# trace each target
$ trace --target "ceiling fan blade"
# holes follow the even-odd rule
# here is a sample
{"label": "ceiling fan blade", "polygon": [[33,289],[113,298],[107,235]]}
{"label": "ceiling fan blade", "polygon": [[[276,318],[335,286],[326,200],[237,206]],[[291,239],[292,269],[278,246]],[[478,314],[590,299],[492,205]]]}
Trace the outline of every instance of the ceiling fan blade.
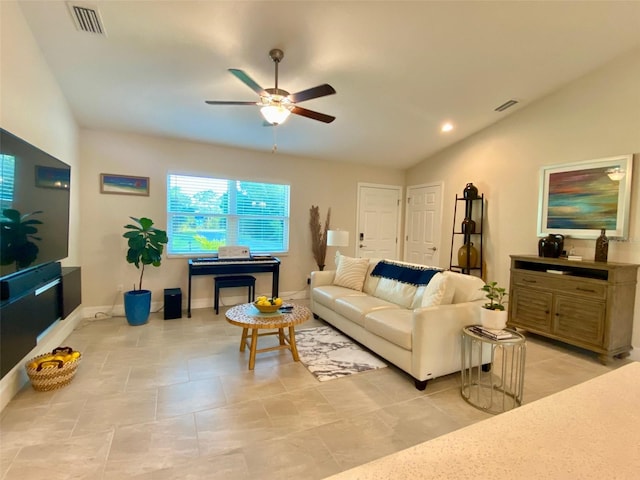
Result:
{"label": "ceiling fan blade", "polygon": [[316,120],[326,123],[330,123],[335,120],[336,117],[317,112],[311,110],[296,106],[294,106],[291,110],[292,113]]}
{"label": "ceiling fan blade", "polygon": [[230,74],[231,73],[260,96],[266,96],[267,94],[262,87],[258,84],[247,74],[243,71],[238,69],[229,69]]}
{"label": "ceiling fan blade", "polygon": [[254,102],[248,101],[217,101],[209,100],[204,102],[211,105],[253,105],[253,106],[257,105],[257,102],[253,101]]}
{"label": "ceiling fan blade", "polygon": [[296,103],[337,93],[334,88],[327,84],[323,84],[312,88],[288,95],[290,99],[293,103]]}

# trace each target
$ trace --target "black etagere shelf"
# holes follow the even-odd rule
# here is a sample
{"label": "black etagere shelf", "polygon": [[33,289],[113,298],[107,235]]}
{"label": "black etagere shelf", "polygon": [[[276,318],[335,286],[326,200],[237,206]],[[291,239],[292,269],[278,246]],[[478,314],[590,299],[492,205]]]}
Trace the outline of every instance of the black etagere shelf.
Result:
{"label": "black etagere shelf", "polygon": [[462,196],[456,195],[454,210],[451,244],[450,265],[450,270],[461,273],[477,275],[484,278],[483,240],[484,218],[484,194],[479,194],[473,185],[469,183]]}

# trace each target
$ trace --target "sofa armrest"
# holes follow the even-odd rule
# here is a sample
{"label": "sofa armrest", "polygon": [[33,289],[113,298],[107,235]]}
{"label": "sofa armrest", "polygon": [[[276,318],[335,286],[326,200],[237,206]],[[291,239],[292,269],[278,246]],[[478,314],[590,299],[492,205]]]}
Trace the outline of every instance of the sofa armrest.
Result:
{"label": "sofa armrest", "polygon": [[418,308],[413,310],[413,331],[412,346],[413,370],[422,374],[425,379],[427,374],[439,375],[438,366],[455,365],[459,367],[461,360],[461,331],[464,326],[480,323],[480,309],[485,300]]}
{"label": "sofa armrest", "polygon": [[312,290],[315,287],[327,285],[332,285],[335,276],[336,270],[327,270],[323,271],[311,271],[311,280],[310,285]]}

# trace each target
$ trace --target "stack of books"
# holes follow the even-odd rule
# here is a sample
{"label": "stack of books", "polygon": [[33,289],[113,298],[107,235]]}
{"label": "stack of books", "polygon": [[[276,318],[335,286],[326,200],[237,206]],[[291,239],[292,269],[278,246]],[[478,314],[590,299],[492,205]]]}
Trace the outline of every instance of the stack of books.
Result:
{"label": "stack of books", "polygon": [[492,340],[503,340],[520,338],[512,332],[507,330],[494,330],[485,328],[479,325],[476,325],[469,327],[470,331],[478,335],[488,338]]}

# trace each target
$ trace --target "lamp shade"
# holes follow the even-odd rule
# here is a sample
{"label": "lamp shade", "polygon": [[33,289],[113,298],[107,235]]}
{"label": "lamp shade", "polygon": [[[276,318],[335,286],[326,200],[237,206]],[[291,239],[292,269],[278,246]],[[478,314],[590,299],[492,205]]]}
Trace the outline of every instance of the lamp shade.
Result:
{"label": "lamp shade", "polygon": [[280,125],[287,119],[290,114],[290,110],[281,105],[271,105],[260,108],[261,113],[267,122],[274,125]]}
{"label": "lamp shade", "polygon": [[327,246],[344,247],[349,245],[349,232],[340,230],[328,230],[327,235]]}

